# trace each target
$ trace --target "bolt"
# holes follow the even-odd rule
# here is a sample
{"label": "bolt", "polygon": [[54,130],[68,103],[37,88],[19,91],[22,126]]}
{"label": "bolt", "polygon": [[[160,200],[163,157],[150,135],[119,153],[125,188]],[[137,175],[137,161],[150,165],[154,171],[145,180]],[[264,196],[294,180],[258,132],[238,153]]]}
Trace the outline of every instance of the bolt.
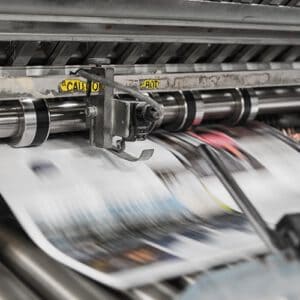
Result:
{"label": "bolt", "polygon": [[88,106],[85,111],[87,118],[95,118],[97,115],[97,107],[95,106]]}
{"label": "bolt", "polygon": [[144,115],[145,120],[153,122],[153,121],[157,121],[160,117],[159,111],[157,111],[157,109],[151,106],[147,106],[145,110]]}
{"label": "bolt", "polygon": [[93,64],[97,66],[105,65],[109,65],[111,62],[109,58],[89,58],[87,61],[88,64]]}
{"label": "bolt", "polygon": [[124,145],[124,141],[121,137],[117,136],[113,136],[112,140],[112,144],[114,149],[120,152],[123,150],[124,150],[125,144]]}

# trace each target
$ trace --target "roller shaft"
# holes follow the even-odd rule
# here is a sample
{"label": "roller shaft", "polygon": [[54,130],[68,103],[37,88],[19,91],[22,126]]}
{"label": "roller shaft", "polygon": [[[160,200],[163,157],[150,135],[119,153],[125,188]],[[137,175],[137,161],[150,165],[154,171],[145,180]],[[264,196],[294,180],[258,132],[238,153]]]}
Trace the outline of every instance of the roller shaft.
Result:
{"label": "roller shaft", "polygon": [[[236,90],[230,90],[226,91],[199,91],[193,92],[193,96],[195,103],[196,111],[193,123],[199,124],[203,121],[213,121],[230,120],[237,117],[244,112],[244,107],[243,96]],[[84,98],[70,98],[68,99],[54,99],[47,102],[50,114],[50,134],[55,133],[78,131],[87,129],[86,115],[85,111],[86,107],[86,102]],[[269,114],[284,113],[300,111],[300,89],[294,88],[278,88],[274,89],[256,89],[251,91],[251,99],[256,99],[256,115]],[[18,132],[22,115],[22,110],[18,101],[2,101],[0,104],[0,138],[9,138],[15,136]],[[180,102],[175,95],[166,93],[157,95],[154,98],[161,101],[164,106],[164,116],[161,121],[161,125],[167,125],[177,121],[178,123],[178,118],[184,118],[185,103]]]}
{"label": "roller shaft", "polygon": [[[286,113],[300,111],[300,89],[292,88],[274,89],[255,89],[246,91],[246,95],[240,91],[236,90],[230,90],[224,91],[220,90],[214,91],[201,91],[191,92],[196,105],[196,112],[193,124],[199,124],[204,121],[234,121],[234,120],[238,121],[246,112],[248,115],[248,120],[252,113],[255,113],[255,116],[269,114]],[[163,104],[169,103],[165,108],[167,113],[162,123],[165,124],[170,124],[180,117],[182,107],[178,107],[178,105],[170,104],[170,98],[168,101],[164,100]],[[246,99],[250,104],[251,108],[247,107]],[[247,111],[247,109],[252,111]]]}
{"label": "roller shaft", "polygon": [[26,237],[16,230],[5,228],[7,226],[0,224],[0,258],[11,270],[38,294],[42,296],[43,299],[54,300],[99,300],[103,299],[108,300],[113,300],[117,299],[114,295],[109,293],[107,290],[88,281],[79,275],[53,260],[37,247]]}
{"label": "roller shaft", "polygon": [[19,300],[42,300],[36,294],[21,281],[8,269],[4,266],[5,265],[0,264],[0,300],[6,300],[10,299]]}
{"label": "roller shaft", "polygon": [[[74,131],[78,131],[86,129],[85,114],[85,109],[86,105],[84,99],[80,98],[76,98],[76,100],[72,99],[68,99],[52,100],[47,102],[48,107],[50,112],[50,133],[57,133]],[[0,104],[0,138],[8,138],[12,137],[17,134],[20,124],[20,119],[22,115],[22,110],[20,105],[18,101],[2,101]]]}

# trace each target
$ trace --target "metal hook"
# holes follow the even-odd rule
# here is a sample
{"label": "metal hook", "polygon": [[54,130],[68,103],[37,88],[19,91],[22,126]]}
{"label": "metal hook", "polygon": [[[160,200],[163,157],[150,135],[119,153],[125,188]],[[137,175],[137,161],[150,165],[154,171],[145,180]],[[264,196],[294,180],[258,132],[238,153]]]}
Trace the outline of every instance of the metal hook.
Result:
{"label": "metal hook", "polygon": [[140,154],[138,157],[136,157],[124,151],[118,151],[111,149],[109,151],[114,154],[121,158],[126,160],[129,161],[133,162],[140,161],[144,161],[149,160],[152,156],[154,152],[154,149],[144,149]]}

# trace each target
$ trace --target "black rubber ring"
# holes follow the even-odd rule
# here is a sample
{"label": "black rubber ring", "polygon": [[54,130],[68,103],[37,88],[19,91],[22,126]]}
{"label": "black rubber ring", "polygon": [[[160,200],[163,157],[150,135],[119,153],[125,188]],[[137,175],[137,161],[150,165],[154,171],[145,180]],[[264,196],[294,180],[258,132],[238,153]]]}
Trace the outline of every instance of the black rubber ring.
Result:
{"label": "black rubber ring", "polygon": [[245,124],[247,122],[251,112],[251,97],[247,89],[240,89],[240,91],[244,100],[244,112],[239,122],[239,124]]}
{"label": "black rubber ring", "polygon": [[87,92],[86,93],[87,97],[90,97],[91,94],[92,82],[91,80],[87,80]]}
{"label": "black rubber ring", "polygon": [[184,94],[187,106],[187,117],[183,126],[182,129],[185,130],[187,129],[192,125],[196,115],[196,103],[193,95],[192,92],[188,91],[183,92],[183,94]]}
{"label": "black rubber ring", "polygon": [[33,102],[36,114],[36,133],[34,138],[30,146],[36,146],[41,144],[47,139],[49,132],[50,126],[49,113],[48,108],[45,101],[43,99],[33,100]]}

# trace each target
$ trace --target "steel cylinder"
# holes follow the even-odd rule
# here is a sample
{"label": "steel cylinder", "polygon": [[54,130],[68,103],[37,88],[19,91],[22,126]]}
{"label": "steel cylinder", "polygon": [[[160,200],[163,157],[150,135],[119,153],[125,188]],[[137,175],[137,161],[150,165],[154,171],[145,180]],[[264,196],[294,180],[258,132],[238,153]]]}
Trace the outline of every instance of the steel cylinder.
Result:
{"label": "steel cylinder", "polygon": [[20,116],[22,112],[21,107],[18,101],[2,101],[0,104],[0,138],[6,138],[14,136],[18,131],[19,126]]}
{"label": "steel cylinder", "polygon": [[[195,102],[195,114],[193,124],[197,125],[205,121],[210,121],[237,120],[244,112],[244,102],[243,95],[237,90],[222,90],[218,91],[193,91],[191,93]],[[50,114],[50,134],[56,133],[82,131],[87,129],[86,112],[86,99],[82,97],[80,98],[60,98],[49,100],[47,103]],[[300,88],[263,88],[252,89],[249,94],[251,105],[255,105],[257,115],[285,113],[300,111]],[[164,106],[164,115],[159,125],[165,125],[169,126],[173,123],[179,123],[180,119],[184,120],[187,116],[187,111],[188,107],[182,99],[185,97],[179,93],[163,93],[152,95],[154,99],[161,102]],[[18,101],[0,101],[0,138],[9,138],[15,136],[18,132],[22,115],[22,109]]]}
{"label": "steel cylinder", "polygon": [[[276,88],[252,89],[247,92],[249,98],[245,100],[245,94],[241,93],[238,89],[233,90],[205,91],[193,91],[192,93],[196,107],[195,119],[193,123],[197,125],[205,121],[225,121],[234,123],[241,118],[242,118],[244,113],[247,113],[246,101],[248,101],[248,110],[250,104],[257,115],[285,113],[300,111],[300,89],[283,87],[284,88]],[[165,120],[169,123],[175,122],[180,116],[178,105],[174,105],[170,100],[161,102],[164,104],[167,112],[167,116],[163,121],[164,125]],[[249,117],[252,113],[248,111]],[[165,95],[163,99],[167,98]]]}
{"label": "steel cylinder", "polygon": [[78,131],[86,129],[86,116],[85,114],[86,104],[85,100],[81,98],[72,99],[48,100],[48,106],[50,113],[50,133],[56,133],[65,132]]}
{"label": "steel cylinder", "polygon": [[205,92],[201,92],[197,93],[198,97],[195,98],[196,102],[196,108],[198,102],[202,102],[203,112],[203,120],[219,120],[228,118],[235,113],[238,108],[239,103],[235,97],[235,91],[217,91],[209,92]]}
{"label": "steel cylinder", "polygon": [[0,259],[20,278],[38,294],[44,299],[53,300],[80,300],[84,299],[93,300],[113,300],[117,298],[101,286],[97,286],[93,283],[55,261],[38,248],[23,234],[17,230],[13,229],[9,229],[4,225],[0,225]]}
{"label": "steel cylinder", "polygon": [[255,90],[255,93],[259,99],[258,104],[258,109],[260,114],[270,114],[287,113],[296,111],[300,111],[300,91],[296,89],[290,88],[280,89],[259,89]]}
{"label": "steel cylinder", "polygon": [[[84,99],[80,98],[75,99],[61,99],[49,100],[47,103],[50,114],[50,133],[57,133],[74,131],[78,131],[86,129],[86,121],[85,112],[86,104]],[[17,134],[20,124],[20,119],[22,115],[22,109],[20,103],[17,101],[0,101],[0,138],[8,138],[12,137]]]}
{"label": "steel cylinder", "polygon": [[19,300],[40,300],[41,298],[36,295],[33,291],[20,280],[7,268],[2,264],[0,264],[0,300],[6,300],[10,299]]}

